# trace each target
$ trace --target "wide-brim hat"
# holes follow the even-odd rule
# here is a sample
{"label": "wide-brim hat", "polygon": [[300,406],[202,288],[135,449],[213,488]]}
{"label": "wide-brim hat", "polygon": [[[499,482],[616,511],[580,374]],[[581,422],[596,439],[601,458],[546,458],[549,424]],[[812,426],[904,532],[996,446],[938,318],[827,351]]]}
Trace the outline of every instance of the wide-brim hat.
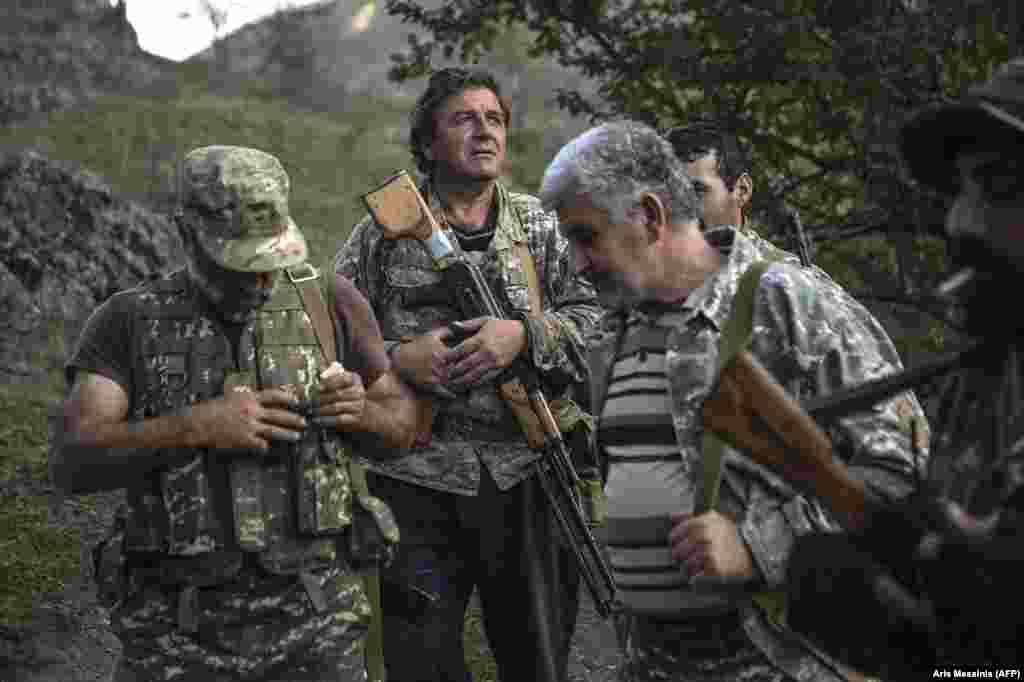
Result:
{"label": "wide-brim hat", "polygon": [[194,150],[185,156],[182,165],[181,203],[184,209],[196,213],[195,235],[200,246],[216,263],[229,270],[248,272],[268,272],[306,262],[308,254],[307,242],[290,215],[288,205],[289,179],[279,160],[266,152],[246,147],[210,146]]}
{"label": "wide-brim hat", "polygon": [[997,150],[1018,134],[1024,138],[1024,59],[1019,58],[1002,65],[989,82],[969,89],[966,97],[958,103],[937,105],[924,109],[906,123],[901,132],[901,151],[912,176],[921,183],[948,194],[956,193],[960,179],[955,163],[957,154],[966,146],[991,143]]}

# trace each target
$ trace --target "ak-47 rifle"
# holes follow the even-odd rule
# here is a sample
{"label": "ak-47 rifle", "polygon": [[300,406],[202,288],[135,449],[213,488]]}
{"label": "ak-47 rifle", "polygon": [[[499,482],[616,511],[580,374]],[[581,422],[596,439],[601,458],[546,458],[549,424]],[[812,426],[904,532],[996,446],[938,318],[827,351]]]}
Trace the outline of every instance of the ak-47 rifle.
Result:
{"label": "ak-47 rifle", "polygon": [[[615,590],[612,576],[583,513],[579,496],[580,479],[573,466],[569,450],[542,390],[539,373],[525,353],[521,354],[504,375],[513,377],[498,389],[523,429],[530,446],[544,453],[537,466],[537,475],[550,509],[567,544],[570,548],[597,610],[603,617],[607,617],[613,609]],[[487,316],[501,319],[507,317],[478,268],[452,243],[441,229],[408,173],[401,171],[364,196],[364,202],[387,239],[415,238],[425,246],[465,319]]]}

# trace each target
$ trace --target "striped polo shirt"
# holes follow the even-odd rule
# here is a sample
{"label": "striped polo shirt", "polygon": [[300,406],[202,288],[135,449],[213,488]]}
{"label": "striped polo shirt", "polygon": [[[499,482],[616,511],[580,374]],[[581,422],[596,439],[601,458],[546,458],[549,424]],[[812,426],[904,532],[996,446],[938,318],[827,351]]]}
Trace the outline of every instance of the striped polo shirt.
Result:
{"label": "striped polo shirt", "polygon": [[722,596],[695,592],[689,587],[684,568],[671,557],[668,539],[671,512],[694,510],[695,484],[681,472],[681,454],[675,437],[665,367],[668,324],[658,324],[679,312],[666,310],[654,315],[632,316],[624,331],[611,373],[598,434],[599,443],[608,456],[609,470],[606,492],[608,500],[607,540],[612,572],[622,602],[630,611],[655,617],[676,618],[690,614],[697,616],[727,610],[727,602]]}

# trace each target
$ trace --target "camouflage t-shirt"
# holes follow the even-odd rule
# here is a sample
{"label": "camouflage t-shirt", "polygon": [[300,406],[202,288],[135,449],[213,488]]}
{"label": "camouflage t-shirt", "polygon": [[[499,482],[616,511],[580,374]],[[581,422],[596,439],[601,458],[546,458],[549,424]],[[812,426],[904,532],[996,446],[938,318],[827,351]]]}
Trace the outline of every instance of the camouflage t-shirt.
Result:
{"label": "camouflage t-shirt", "polygon": [[[305,583],[296,576],[274,576],[249,561],[235,576],[221,583],[198,587],[193,611],[199,625],[196,633],[183,631],[180,620],[182,589],[158,576],[165,558],[151,555],[128,557],[127,586],[111,614],[111,626],[124,645],[122,667],[143,679],[209,679],[204,675],[222,675],[237,679],[262,679],[283,669],[293,671],[329,664],[333,678],[354,682],[365,678],[361,649],[371,611],[359,576],[338,551],[339,559],[330,565],[311,571],[305,580],[314,581],[325,603],[316,609]],[[79,371],[96,372],[120,384],[131,397],[133,390],[133,319],[140,312],[147,285],[113,295],[90,316],[65,372],[71,382]],[[335,290],[336,314],[345,321],[347,347],[341,349],[345,366],[358,373],[367,387],[390,368],[375,318],[364,297],[345,278],[338,276]],[[217,332],[230,340],[236,354],[244,328],[224,326]]]}

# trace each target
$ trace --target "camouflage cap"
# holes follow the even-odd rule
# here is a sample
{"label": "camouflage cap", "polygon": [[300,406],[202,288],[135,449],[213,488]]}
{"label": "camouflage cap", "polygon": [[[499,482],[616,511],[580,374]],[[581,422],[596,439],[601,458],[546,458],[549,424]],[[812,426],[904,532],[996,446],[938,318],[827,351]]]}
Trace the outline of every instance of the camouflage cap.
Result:
{"label": "camouflage cap", "polygon": [[901,132],[901,151],[913,177],[924,184],[949,194],[955,194],[959,185],[959,174],[954,162],[960,149],[969,144],[991,144],[1003,149],[1016,135],[1024,136],[1024,58],[1016,58],[1000,66],[988,82],[971,88],[959,103],[938,105],[924,109],[906,123]]}
{"label": "camouflage cap", "polygon": [[299,264],[306,260],[308,251],[306,241],[290,216],[288,205],[289,179],[278,158],[257,149],[228,146],[209,146],[192,150],[183,159],[181,174],[181,203],[184,211],[193,211],[201,219],[197,224],[196,234],[197,240],[206,253],[225,269],[249,272],[267,272]]}

